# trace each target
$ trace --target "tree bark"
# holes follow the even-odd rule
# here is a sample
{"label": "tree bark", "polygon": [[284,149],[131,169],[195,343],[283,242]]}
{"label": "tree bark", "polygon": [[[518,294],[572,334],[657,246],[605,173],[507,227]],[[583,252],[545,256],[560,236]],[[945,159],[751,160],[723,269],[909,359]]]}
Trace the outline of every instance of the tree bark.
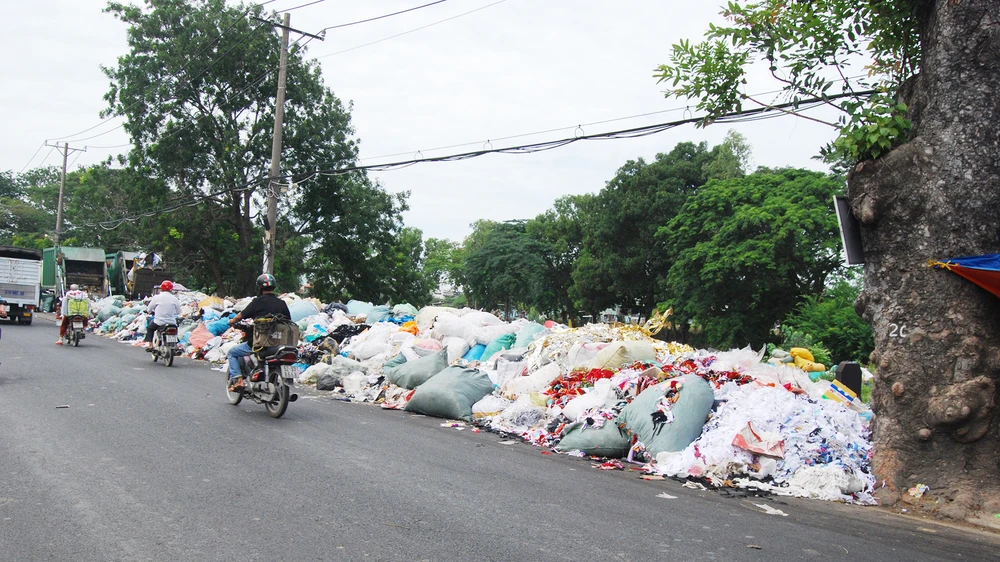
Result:
{"label": "tree bark", "polygon": [[[903,500],[940,517],[962,520],[981,510],[1000,511],[1000,426],[996,414],[996,386],[1000,371],[1000,299],[947,270],[927,267],[928,260],[1000,252],[1000,137],[997,126],[1000,116],[1000,3],[995,0],[922,0],[915,3],[919,14],[922,54],[921,74],[905,87],[903,96],[914,124],[913,139],[879,159],[859,164],[848,178],[852,211],[861,224],[865,256],[865,287],[854,308],[873,326],[876,347],[871,358],[877,368],[873,393],[873,468],[880,484],[879,497],[884,505]],[[906,491],[915,484],[929,485],[931,493],[916,501]]]}

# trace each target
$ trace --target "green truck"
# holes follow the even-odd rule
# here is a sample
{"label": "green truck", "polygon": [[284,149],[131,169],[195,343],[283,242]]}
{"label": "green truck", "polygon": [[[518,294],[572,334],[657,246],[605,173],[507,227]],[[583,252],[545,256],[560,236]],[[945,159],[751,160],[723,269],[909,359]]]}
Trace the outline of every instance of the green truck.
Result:
{"label": "green truck", "polygon": [[63,296],[71,284],[77,284],[92,297],[101,298],[108,296],[107,267],[104,249],[58,246],[42,250],[42,288],[51,291],[58,297]]}

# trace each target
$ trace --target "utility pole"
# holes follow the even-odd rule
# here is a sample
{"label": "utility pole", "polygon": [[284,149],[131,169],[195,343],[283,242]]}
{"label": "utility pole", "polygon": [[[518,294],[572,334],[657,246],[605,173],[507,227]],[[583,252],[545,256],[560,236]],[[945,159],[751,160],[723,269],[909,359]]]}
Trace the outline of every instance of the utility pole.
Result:
{"label": "utility pole", "polygon": [[[54,239],[54,245],[59,246],[62,227],[63,205],[63,201],[66,179],[68,155],[70,151],[86,151],[86,147],[81,149],[77,148],[72,149],[68,146],[68,142],[64,142],[62,147],[63,161],[57,207],[57,215]],[[50,145],[47,141],[45,146],[51,146],[60,149],[58,143]]]}
{"label": "utility pole", "polygon": [[[275,117],[273,130],[271,162],[267,187],[268,193],[267,220],[264,244],[263,273],[273,274],[275,257],[277,204],[280,187],[277,179],[280,175],[280,158],[281,154],[287,67],[289,35],[290,31],[322,40],[322,36],[315,35],[292,29],[290,25],[290,14],[286,12],[283,19],[282,32],[281,52],[279,62],[278,84],[276,98]],[[253,18],[263,22],[267,21],[259,18]]]}

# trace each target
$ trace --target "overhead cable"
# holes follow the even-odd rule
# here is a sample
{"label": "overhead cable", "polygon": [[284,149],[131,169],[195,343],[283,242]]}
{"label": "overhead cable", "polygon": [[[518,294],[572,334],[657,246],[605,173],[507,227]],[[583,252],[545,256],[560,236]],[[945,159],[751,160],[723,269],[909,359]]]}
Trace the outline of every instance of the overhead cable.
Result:
{"label": "overhead cable", "polygon": [[504,2],[507,0],[499,0],[483,6],[454,16],[433,22],[429,24],[373,41],[324,55],[316,57],[317,60],[323,58],[334,56],[386,41],[440,24],[477,12]]}
{"label": "overhead cable", "polygon": [[374,21],[417,10],[445,2],[446,0],[436,0],[436,1],[411,8],[375,17],[327,27],[322,29],[321,31],[326,31],[332,29],[337,29]]}
{"label": "overhead cable", "polygon": [[[228,188],[196,196],[189,201],[115,220],[77,225],[74,228],[97,227],[111,230],[127,222],[133,222],[144,218],[172,212],[178,209],[197,205],[204,201],[230,193],[246,191],[259,184],[283,179],[296,183],[307,181],[319,176],[338,176],[364,171],[385,171],[403,168],[426,162],[448,162],[465,160],[491,154],[528,154],[556,149],[582,140],[611,140],[643,137],[666,131],[682,125],[706,122],[707,116],[692,117],[679,120],[589,135],[584,134],[555,140],[494,149],[488,140],[481,150],[436,157],[418,158],[383,164],[349,166],[340,168],[318,169],[314,171],[270,177],[263,177],[233,188]],[[868,96],[874,94],[875,89],[862,92],[848,93],[771,105],[734,112],[711,119],[707,123],[731,123],[789,116],[784,110],[788,108],[804,111],[824,104],[832,100],[847,97]]]}

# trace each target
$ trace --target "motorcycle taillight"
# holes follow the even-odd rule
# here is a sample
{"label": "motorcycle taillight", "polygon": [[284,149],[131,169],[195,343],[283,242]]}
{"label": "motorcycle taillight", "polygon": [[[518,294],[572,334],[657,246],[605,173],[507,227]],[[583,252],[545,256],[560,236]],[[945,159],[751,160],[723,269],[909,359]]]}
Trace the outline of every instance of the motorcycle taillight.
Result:
{"label": "motorcycle taillight", "polygon": [[268,362],[272,363],[295,363],[298,359],[297,352],[288,352],[276,356]]}
{"label": "motorcycle taillight", "polygon": [[164,333],[168,335],[175,335],[178,333],[176,327],[169,327],[165,328]]}

